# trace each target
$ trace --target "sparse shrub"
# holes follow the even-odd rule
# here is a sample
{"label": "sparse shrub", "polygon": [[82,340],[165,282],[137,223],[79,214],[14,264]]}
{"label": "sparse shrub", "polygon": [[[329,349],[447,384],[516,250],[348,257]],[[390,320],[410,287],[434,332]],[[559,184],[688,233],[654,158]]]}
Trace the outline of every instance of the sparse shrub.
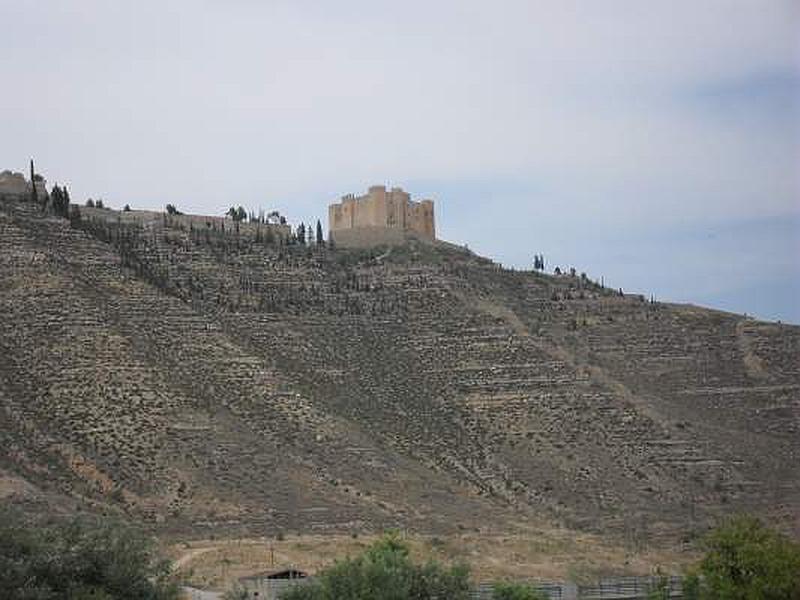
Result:
{"label": "sparse shrub", "polygon": [[548,596],[530,586],[523,584],[511,582],[501,582],[494,585],[492,595],[492,600],[547,600]]}
{"label": "sparse shrub", "polygon": [[113,491],[111,492],[110,497],[114,502],[119,503],[123,503],[125,500],[125,498],[121,487],[114,487]]}
{"label": "sparse shrub", "polygon": [[445,542],[441,538],[437,537],[432,537],[434,538],[431,538],[429,543],[431,547],[438,548],[444,547],[446,545]]}

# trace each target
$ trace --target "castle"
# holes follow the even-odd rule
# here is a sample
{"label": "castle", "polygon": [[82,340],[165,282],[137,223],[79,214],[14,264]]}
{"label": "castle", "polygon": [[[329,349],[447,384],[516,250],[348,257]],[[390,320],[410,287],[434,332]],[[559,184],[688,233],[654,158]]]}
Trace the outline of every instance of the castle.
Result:
{"label": "castle", "polygon": [[[31,181],[26,179],[22,173],[5,170],[0,173],[0,198],[8,199],[25,200],[30,199],[32,194],[32,186]],[[36,195],[38,200],[45,200],[47,197],[46,180],[38,174],[35,174]]]}
{"label": "castle", "polygon": [[432,200],[411,201],[409,194],[398,187],[387,190],[385,186],[371,186],[366,195],[356,197],[350,194],[343,196],[340,203],[330,204],[329,209],[329,237],[335,244],[347,247],[362,247],[385,243],[393,244],[401,243],[409,237],[430,241],[435,240],[434,208]]}

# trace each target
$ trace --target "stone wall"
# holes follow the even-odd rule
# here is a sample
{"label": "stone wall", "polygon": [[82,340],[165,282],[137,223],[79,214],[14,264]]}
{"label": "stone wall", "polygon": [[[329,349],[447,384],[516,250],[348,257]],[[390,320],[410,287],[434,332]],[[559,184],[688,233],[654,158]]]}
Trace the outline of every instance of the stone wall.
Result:
{"label": "stone wall", "polygon": [[[5,170],[0,173],[0,198],[26,199],[30,198],[31,190],[31,184],[22,173]],[[46,181],[43,179],[37,181],[37,198],[42,199],[47,196],[46,185]]]}
{"label": "stone wall", "polygon": [[[234,231],[238,224],[228,217],[189,214],[167,215],[161,211],[141,210],[119,211],[114,209],[79,206],[83,217],[100,219],[113,222],[144,225],[168,221],[172,225],[176,225],[188,229],[190,226],[200,230],[207,229]],[[238,222],[240,234],[247,236],[255,236],[259,230],[264,235],[268,229],[275,236],[287,240],[291,234],[291,227],[287,224]]]}
{"label": "stone wall", "polygon": [[409,194],[400,188],[393,188],[387,192],[386,186],[371,186],[366,195],[357,197],[351,194],[342,197],[341,202],[329,206],[329,237],[341,245],[367,246],[383,243],[399,243],[408,235],[422,239],[435,240],[434,206],[432,200],[412,201]]}
{"label": "stone wall", "polygon": [[331,239],[336,245],[347,248],[367,248],[384,244],[393,245],[401,244],[411,237],[417,237],[414,233],[395,228],[366,226],[349,229],[332,230],[329,234]]}

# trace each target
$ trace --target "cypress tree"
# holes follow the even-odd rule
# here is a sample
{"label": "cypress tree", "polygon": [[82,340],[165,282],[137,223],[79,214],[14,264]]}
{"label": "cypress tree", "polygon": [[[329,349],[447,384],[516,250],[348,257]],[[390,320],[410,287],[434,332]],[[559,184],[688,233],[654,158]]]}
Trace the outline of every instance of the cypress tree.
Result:
{"label": "cypress tree", "polygon": [[36,189],[36,182],[35,177],[34,162],[31,157],[30,164],[31,191],[31,199],[34,203],[38,200]]}

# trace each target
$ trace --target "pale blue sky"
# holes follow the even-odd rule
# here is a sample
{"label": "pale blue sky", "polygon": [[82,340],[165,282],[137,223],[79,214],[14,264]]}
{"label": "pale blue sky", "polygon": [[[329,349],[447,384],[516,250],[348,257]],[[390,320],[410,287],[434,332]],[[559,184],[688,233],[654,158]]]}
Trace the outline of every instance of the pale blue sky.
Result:
{"label": "pale blue sky", "polygon": [[69,183],[76,199],[102,196],[110,205],[156,208],[170,201],[190,212],[222,213],[230,204],[279,209],[295,221],[325,217],[327,202],[377,183],[403,186],[414,195],[435,199],[440,235],[512,266],[529,266],[533,253],[544,253],[550,265],[572,266],[627,290],[800,324],[800,4],[795,0],[468,1],[340,2],[170,1],[108,2],[101,0],[27,2],[0,0],[0,70],[4,83],[0,97],[0,168],[24,169],[31,155],[51,182]]}

